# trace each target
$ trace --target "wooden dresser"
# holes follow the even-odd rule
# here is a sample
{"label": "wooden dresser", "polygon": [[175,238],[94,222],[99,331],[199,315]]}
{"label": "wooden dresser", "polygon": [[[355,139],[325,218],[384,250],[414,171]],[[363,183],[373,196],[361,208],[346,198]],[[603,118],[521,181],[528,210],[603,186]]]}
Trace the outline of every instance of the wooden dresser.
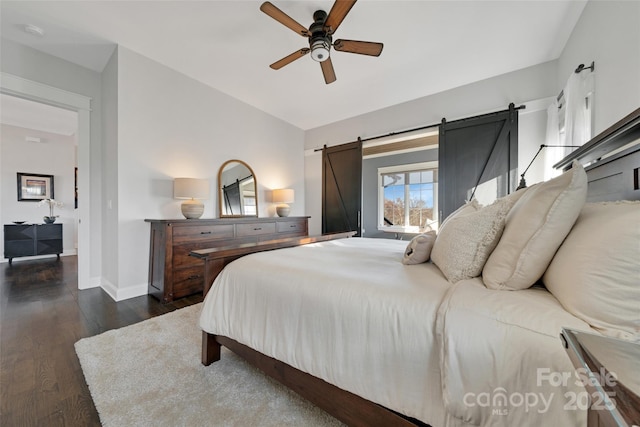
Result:
{"label": "wooden dresser", "polygon": [[204,285],[204,266],[202,260],[189,256],[190,251],[220,247],[227,247],[231,245],[258,242],[289,237],[308,236],[308,217],[279,217],[261,218],[251,217],[249,218],[192,219],[157,220],[149,218],[144,221],[151,223],[148,293],[165,302],[203,291]]}

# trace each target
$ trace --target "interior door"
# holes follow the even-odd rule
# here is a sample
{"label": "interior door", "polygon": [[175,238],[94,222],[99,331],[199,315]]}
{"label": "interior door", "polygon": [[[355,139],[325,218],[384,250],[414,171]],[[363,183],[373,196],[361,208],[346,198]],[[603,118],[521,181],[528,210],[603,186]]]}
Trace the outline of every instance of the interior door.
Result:
{"label": "interior door", "polygon": [[323,150],[322,203],[322,233],[328,233],[348,231],[357,231],[356,237],[361,235],[362,176],[362,142],[359,140],[356,142],[330,147],[325,146]]}
{"label": "interior door", "polygon": [[439,187],[440,221],[444,220],[448,215],[474,196],[480,187],[496,198],[504,196],[515,190],[517,184],[518,134],[518,110],[511,104],[508,110],[450,122],[443,119],[440,129],[439,144]]}

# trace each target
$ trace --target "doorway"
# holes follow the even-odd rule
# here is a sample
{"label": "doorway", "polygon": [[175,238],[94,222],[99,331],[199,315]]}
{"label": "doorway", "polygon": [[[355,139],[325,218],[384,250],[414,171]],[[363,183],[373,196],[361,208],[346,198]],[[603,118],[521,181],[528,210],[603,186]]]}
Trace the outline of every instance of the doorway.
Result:
{"label": "doorway", "polygon": [[91,227],[89,191],[90,187],[90,98],[36,82],[25,79],[5,73],[0,73],[0,93],[77,112],[77,158],[78,172],[77,187],[79,196],[77,214],[77,234],[78,280],[78,288],[83,289],[96,286],[96,283],[92,283],[90,271],[91,247],[91,238],[90,233]]}

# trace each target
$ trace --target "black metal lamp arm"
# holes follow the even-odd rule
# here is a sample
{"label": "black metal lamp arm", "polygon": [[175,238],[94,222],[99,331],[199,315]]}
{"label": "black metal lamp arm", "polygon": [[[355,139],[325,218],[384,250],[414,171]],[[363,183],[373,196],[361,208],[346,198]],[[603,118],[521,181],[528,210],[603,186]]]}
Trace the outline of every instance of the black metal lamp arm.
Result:
{"label": "black metal lamp arm", "polygon": [[518,190],[524,188],[526,188],[526,184],[525,175],[528,170],[542,150],[547,147],[558,148],[578,148],[581,146],[571,145],[550,145],[542,144],[531,161],[521,175],[521,178],[518,187],[515,189]]}

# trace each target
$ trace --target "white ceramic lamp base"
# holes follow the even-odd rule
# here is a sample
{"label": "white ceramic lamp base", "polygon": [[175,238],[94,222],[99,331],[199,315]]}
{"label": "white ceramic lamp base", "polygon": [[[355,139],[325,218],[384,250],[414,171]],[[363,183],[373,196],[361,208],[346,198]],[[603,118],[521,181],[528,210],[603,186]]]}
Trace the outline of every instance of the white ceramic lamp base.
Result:
{"label": "white ceramic lamp base", "polygon": [[276,211],[278,216],[281,217],[288,217],[290,213],[291,209],[290,209],[289,205],[285,204],[281,204],[276,207]]}
{"label": "white ceramic lamp base", "polygon": [[185,201],[181,205],[181,210],[183,215],[188,219],[196,219],[200,218],[203,214],[204,210],[204,204],[199,201],[200,200],[193,199]]}

